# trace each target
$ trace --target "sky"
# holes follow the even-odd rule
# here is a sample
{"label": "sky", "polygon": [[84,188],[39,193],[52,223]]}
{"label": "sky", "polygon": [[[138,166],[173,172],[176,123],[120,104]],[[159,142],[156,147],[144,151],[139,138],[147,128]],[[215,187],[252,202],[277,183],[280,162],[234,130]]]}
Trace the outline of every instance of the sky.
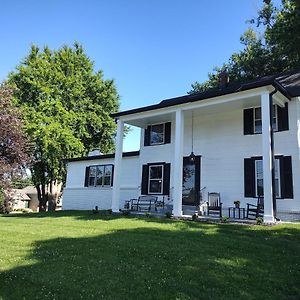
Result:
{"label": "sky", "polygon": [[[0,82],[15,68],[28,53],[32,43],[42,47],[46,45],[55,50],[65,44],[70,46],[76,41],[82,44],[87,54],[94,62],[96,70],[103,70],[105,79],[114,79],[121,99],[121,111],[157,103],[164,99],[184,95],[191,89],[191,84],[196,81],[202,82],[207,79],[207,73],[226,62],[232,53],[239,51],[242,47],[239,41],[240,36],[250,25],[245,21],[257,16],[257,11],[261,6],[263,0],[138,0],[87,0],[83,1],[73,0],[1,0],[0,19]],[[124,141],[124,151],[139,150],[139,129],[133,128]]]}

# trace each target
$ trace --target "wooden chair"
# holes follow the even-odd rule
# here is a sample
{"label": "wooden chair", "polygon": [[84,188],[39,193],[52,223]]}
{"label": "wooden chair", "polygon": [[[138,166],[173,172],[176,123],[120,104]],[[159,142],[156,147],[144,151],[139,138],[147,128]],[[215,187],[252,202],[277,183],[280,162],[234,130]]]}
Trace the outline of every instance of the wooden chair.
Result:
{"label": "wooden chair", "polygon": [[207,212],[209,216],[211,214],[214,215],[218,214],[221,219],[222,215],[222,204],[220,200],[220,193],[212,192],[210,193],[209,191],[208,195],[207,208]]}
{"label": "wooden chair", "polygon": [[259,217],[263,217],[264,211],[264,198],[260,196],[260,197],[257,198],[257,204],[255,205],[248,203],[247,202],[247,207],[246,218],[249,219],[255,219]]}

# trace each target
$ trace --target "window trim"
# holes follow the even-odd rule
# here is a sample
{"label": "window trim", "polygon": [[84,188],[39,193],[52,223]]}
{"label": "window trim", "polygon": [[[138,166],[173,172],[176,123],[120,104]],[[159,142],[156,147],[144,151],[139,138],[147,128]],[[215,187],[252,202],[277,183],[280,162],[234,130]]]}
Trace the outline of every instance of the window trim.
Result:
{"label": "window trim", "polygon": [[[165,144],[165,123],[156,123],[158,124],[153,124],[149,125],[150,134],[149,135],[149,144],[150,146],[161,145]],[[155,126],[159,126],[157,125],[162,125],[163,127],[162,135],[163,139],[162,142],[156,143],[152,143],[151,140],[152,127]]]}
{"label": "window trim", "polygon": [[[87,183],[88,182],[87,188],[88,187],[96,187],[105,188],[112,187],[113,177],[113,169],[114,165],[112,164],[103,164],[101,165],[93,165],[89,166],[89,171]],[[107,167],[111,167],[110,184],[108,185],[104,185],[105,177],[109,177],[107,176],[105,176],[106,169]],[[97,178],[98,180],[97,172],[97,168],[99,167],[103,167],[103,173],[102,180],[102,184],[97,184]],[[94,180],[94,185],[90,185],[90,175],[92,168],[95,168],[95,176],[91,176],[96,178]]]}
{"label": "window trim", "polygon": [[[253,133],[256,134],[262,134],[262,131],[257,131],[256,128],[256,121],[261,121],[261,126],[262,124],[262,110],[261,106],[255,106],[257,107],[252,107],[253,111]],[[275,110],[275,116],[274,118],[272,114],[272,128],[274,132],[278,132],[278,106],[275,104],[273,104],[273,113]],[[259,109],[259,107],[261,111],[260,118],[256,118],[256,109]],[[275,118],[275,125],[273,128],[273,120]]]}
{"label": "window trim", "polygon": [[[149,164],[148,177],[148,194],[151,195],[162,195],[164,191],[163,192],[164,182],[164,164],[151,164],[150,166]],[[151,192],[150,189],[151,186],[150,183],[151,180],[161,180],[161,192]],[[157,178],[153,179],[150,178],[151,168],[154,167],[161,167],[161,178]]]}

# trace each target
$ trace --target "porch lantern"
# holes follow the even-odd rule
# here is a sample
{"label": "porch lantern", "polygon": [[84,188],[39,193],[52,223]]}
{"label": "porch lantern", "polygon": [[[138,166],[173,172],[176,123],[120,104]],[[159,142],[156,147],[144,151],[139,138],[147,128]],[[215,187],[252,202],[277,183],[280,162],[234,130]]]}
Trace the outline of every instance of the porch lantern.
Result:
{"label": "porch lantern", "polygon": [[189,154],[189,158],[190,162],[194,163],[195,161],[196,156],[195,155],[193,151],[193,126],[194,128],[193,123],[193,111],[192,113],[192,138],[191,136],[192,142],[192,150],[190,156]]}

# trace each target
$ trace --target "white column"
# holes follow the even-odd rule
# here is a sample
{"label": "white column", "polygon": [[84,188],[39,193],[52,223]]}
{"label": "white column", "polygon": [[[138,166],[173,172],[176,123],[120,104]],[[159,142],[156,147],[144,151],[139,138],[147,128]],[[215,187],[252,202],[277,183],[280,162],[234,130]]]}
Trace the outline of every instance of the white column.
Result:
{"label": "white column", "polygon": [[114,163],[113,187],[112,196],[112,211],[115,212],[119,212],[120,192],[121,171],[122,163],[122,157],[123,141],[123,137],[124,123],[122,120],[118,120],[117,128],[116,143],[116,147]]}
{"label": "white column", "polygon": [[261,106],[262,128],[262,138],[263,160],[263,174],[264,196],[264,223],[273,223],[274,221],[273,201],[272,178],[272,159],[271,140],[270,109],[269,94],[265,93],[261,95]]}
{"label": "white column", "polygon": [[175,132],[175,142],[173,172],[173,183],[174,187],[173,198],[173,215],[176,217],[182,216],[182,184],[183,162],[183,145],[184,123],[184,112],[180,109],[176,111]]}

